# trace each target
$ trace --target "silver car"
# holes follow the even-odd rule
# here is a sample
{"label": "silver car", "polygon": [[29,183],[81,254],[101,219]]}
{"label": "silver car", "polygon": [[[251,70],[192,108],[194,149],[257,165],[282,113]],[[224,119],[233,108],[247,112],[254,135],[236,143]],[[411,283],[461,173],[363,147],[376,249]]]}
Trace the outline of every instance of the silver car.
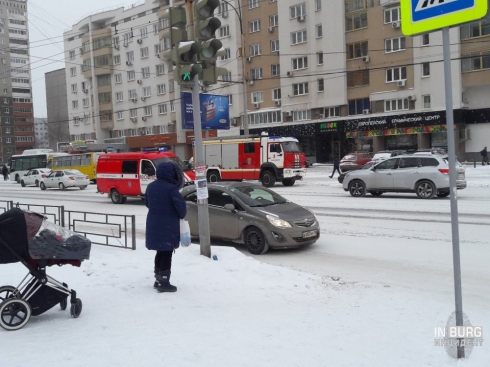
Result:
{"label": "silver car", "polygon": [[48,188],[58,188],[61,190],[65,190],[65,188],[73,187],[77,187],[81,190],[84,190],[90,183],[89,177],[77,170],[56,170],[58,171],[53,171],[45,178],[40,181],[40,186],[41,190],[45,190]]}
{"label": "silver car", "polygon": [[[420,198],[429,199],[435,196],[440,197],[445,197],[449,195],[449,169],[447,156],[430,155],[402,155],[387,159],[375,165],[369,169],[350,172],[345,176],[343,183],[344,190],[349,192],[353,197],[359,197],[364,196],[367,192],[375,196],[378,196],[386,192],[415,192]],[[456,162],[457,176],[457,189],[466,189],[465,171],[464,167],[458,162]]]}
{"label": "silver car", "polygon": [[[221,182],[208,185],[209,196],[208,201],[210,232],[211,238],[226,240],[243,243],[252,254],[263,254],[270,248],[294,248],[313,244],[320,238],[320,229],[319,224],[314,213],[303,207],[287,200],[273,191],[262,186],[246,182]],[[192,237],[199,237],[196,185],[183,188],[182,193],[187,205],[187,214],[186,219],[189,223]]]}
{"label": "silver car", "polygon": [[22,177],[20,182],[22,187],[33,185],[37,187],[39,186],[39,182],[44,178],[48,176],[51,171],[51,169],[45,168],[40,168],[38,169],[33,169],[29,171]]}

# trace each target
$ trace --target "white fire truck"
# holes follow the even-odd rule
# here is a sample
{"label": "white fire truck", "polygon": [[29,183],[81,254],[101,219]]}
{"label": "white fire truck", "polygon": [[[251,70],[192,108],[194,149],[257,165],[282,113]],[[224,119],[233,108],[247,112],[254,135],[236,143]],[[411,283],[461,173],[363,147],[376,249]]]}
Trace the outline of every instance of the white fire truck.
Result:
{"label": "white fire truck", "polygon": [[279,180],[286,186],[292,186],[297,179],[302,179],[306,173],[306,159],[297,139],[292,137],[283,137],[269,136],[266,132],[259,135],[235,136],[203,139],[205,163],[208,182],[252,180],[260,180],[263,186],[270,187],[274,185]]}

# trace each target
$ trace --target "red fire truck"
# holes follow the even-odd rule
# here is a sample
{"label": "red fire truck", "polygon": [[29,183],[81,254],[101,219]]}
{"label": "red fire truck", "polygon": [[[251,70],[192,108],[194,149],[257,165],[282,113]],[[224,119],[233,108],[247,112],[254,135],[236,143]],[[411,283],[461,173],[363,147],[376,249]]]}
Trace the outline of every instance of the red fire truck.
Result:
{"label": "red fire truck", "polygon": [[126,197],[137,197],[144,198],[147,186],[151,182],[156,179],[156,168],[159,163],[166,161],[173,161],[179,164],[183,169],[186,182],[191,182],[195,180],[195,173],[188,167],[173,152],[166,152],[144,152],[124,153],[104,154],[99,157],[97,164],[97,184],[98,192],[109,195],[113,203],[118,204],[126,203]]}
{"label": "red fire truck", "polygon": [[292,186],[297,179],[302,179],[306,173],[306,159],[297,139],[292,137],[284,137],[268,136],[266,132],[259,135],[254,135],[203,139],[205,163],[207,170],[207,181],[212,182],[223,180],[260,180],[263,186],[272,187],[279,180],[286,186]]}

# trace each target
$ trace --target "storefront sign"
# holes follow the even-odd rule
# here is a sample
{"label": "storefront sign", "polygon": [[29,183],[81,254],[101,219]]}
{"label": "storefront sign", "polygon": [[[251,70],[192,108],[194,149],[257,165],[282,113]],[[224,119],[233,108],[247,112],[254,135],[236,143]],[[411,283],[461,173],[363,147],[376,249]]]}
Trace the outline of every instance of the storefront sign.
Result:
{"label": "storefront sign", "polygon": [[344,131],[348,132],[375,130],[381,130],[398,128],[445,124],[446,122],[446,111],[438,111],[436,112],[431,112],[410,114],[386,116],[349,120],[344,120]]}
{"label": "storefront sign", "polygon": [[424,133],[431,133],[446,132],[446,125],[433,125],[431,126],[422,126],[403,128],[398,128],[379,130],[374,130],[354,132],[346,132],[346,138],[369,137],[381,136],[404,135]]}
{"label": "storefront sign", "polygon": [[320,132],[337,132],[338,130],[339,123],[337,122],[330,122],[326,123],[321,123],[319,126]]}

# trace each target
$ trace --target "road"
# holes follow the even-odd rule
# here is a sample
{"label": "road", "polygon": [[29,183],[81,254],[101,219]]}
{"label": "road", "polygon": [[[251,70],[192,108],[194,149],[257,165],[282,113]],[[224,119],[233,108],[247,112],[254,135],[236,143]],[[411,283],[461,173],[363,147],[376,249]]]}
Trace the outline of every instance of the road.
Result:
{"label": "road", "polygon": [[[276,185],[273,189],[288,199],[314,210],[321,225],[321,239],[310,247],[293,250],[275,250],[260,256],[251,255],[241,246],[236,246],[238,250],[263,262],[286,267],[328,277],[332,277],[351,282],[380,283],[392,287],[403,287],[418,292],[426,292],[431,297],[438,296],[451,298],[453,293],[452,246],[449,198],[426,200],[419,199],[413,194],[386,194],[380,197],[352,198],[335,179],[328,178],[330,167],[316,166],[309,169],[307,178],[291,187]],[[490,301],[490,255],[488,239],[490,235],[490,206],[490,170],[488,175],[469,177],[469,188],[458,192],[458,203],[463,289],[466,302],[481,300]],[[138,236],[143,237],[146,209],[139,199],[130,199],[125,205],[113,205],[107,196],[95,193],[95,184],[83,191],[74,189],[62,192],[55,190],[42,191],[33,187],[22,188],[11,183],[0,185],[0,205],[2,200],[57,205],[63,204],[67,209],[109,213],[136,214]]]}

